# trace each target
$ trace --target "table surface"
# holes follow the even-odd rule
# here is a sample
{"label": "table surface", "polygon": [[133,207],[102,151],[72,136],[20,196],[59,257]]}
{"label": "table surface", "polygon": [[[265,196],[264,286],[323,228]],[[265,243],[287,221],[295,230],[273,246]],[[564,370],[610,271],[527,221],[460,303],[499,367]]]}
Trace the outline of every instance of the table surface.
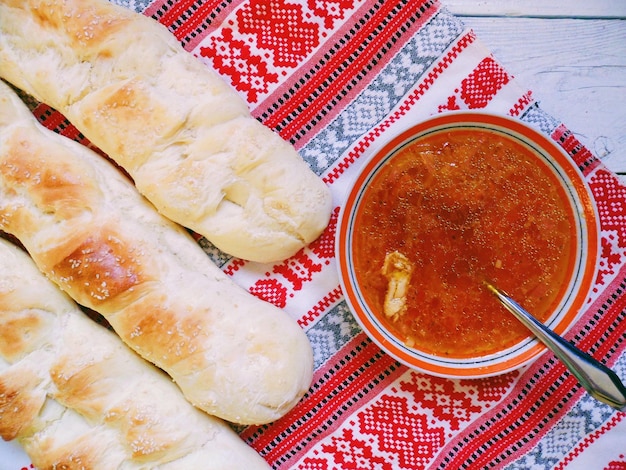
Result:
{"label": "table surface", "polygon": [[579,140],[591,150],[613,171],[626,181],[626,0],[596,0],[592,2],[577,0],[442,0],[449,10],[463,19],[467,26],[472,27],[501,63],[526,86],[532,89],[544,110],[560,119],[575,133]]}

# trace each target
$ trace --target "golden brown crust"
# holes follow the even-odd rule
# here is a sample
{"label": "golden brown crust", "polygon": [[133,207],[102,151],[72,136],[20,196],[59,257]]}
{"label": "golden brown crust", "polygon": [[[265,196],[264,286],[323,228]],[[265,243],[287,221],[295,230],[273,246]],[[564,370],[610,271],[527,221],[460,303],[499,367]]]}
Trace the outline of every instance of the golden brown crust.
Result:
{"label": "golden brown crust", "polygon": [[0,325],[28,325],[18,341],[12,340],[16,333],[0,326],[0,344],[12,345],[0,351],[0,436],[7,440],[18,439],[38,468],[71,468],[108,470],[114,468],[199,468],[186,466],[188,461],[202,462],[202,468],[238,470],[242,468],[267,469],[265,462],[224,423],[199,411],[190,405],[167,376],[135,355],[112,333],[88,319],[74,303],[45,278],[22,250],[0,238]]}
{"label": "golden brown crust", "polygon": [[[0,165],[0,171],[7,187],[16,192],[27,191],[32,197],[33,203],[44,213],[53,216],[60,221],[76,217],[94,205],[96,200],[101,197],[95,187],[86,183],[86,179],[80,175],[89,170],[84,165],[74,166],[65,158],[65,154],[61,152],[58,146],[46,146],[45,141],[30,139],[28,129],[16,129],[3,144],[8,149]],[[50,170],[44,162],[55,161],[55,168]]]}
{"label": "golden brown crust", "polygon": [[264,262],[281,260],[294,254],[319,236],[330,220],[331,192],[290,145],[251,116],[246,104],[218,75],[182,49],[174,37],[156,21],[103,0],[26,0],[22,2],[0,2],[0,73],[5,79],[59,110],[96,145],[104,151],[131,175],[140,191],[167,217],[203,235],[224,251],[238,257]]}
{"label": "golden brown crust", "polygon": [[0,376],[0,437],[5,440],[12,440],[18,437],[26,431],[39,413],[47,396],[39,386],[42,381],[38,376],[28,369],[8,371]]}
{"label": "golden brown crust", "polygon": [[8,293],[0,291],[0,327],[3,331],[3,340],[0,344],[0,355],[10,360],[15,360],[25,353],[27,353],[38,346],[41,339],[45,334],[50,325],[50,319],[46,316],[40,313],[28,310],[20,312],[14,312],[11,310],[12,300],[12,296]]}
{"label": "golden brown crust", "polygon": [[[89,51],[97,48],[101,54],[106,55],[107,51],[102,49],[103,43],[108,35],[114,35],[132,21],[132,16],[112,9],[101,3],[94,3],[77,0],[64,0],[60,2],[31,2],[32,14],[38,26],[44,30],[65,30],[71,45],[78,51]],[[14,7],[21,6],[26,2],[12,2]]]}
{"label": "golden brown crust", "polygon": [[196,368],[206,367],[201,356],[204,351],[211,343],[211,334],[206,329],[207,321],[201,317],[207,315],[206,309],[199,311],[190,310],[185,312],[179,312],[172,308],[167,295],[154,292],[145,296],[125,309],[123,317],[113,320],[116,324],[120,335],[128,342],[132,342],[136,350],[146,359],[168,369],[178,364],[181,360],[196,357]]}
{"label": "golden brown crust", "polygon": [[50,268],[50,274],[61,286],[72,292],[73,296],[78,299],[90,299],[89,304],[96,308],[101,305],[112,301],[122,294],[128,293],[139,286],[153,279],[147,272],[151,268],[142,263],[141,256],[136,254],[138,247],[130,245],[113,231],[103,228],[96,233],[87,236],[71,252]]}
{"label": "golden brown crust", "polygon": [[120,463],[110,456],[106,456],[107,447],[102,435],[92,431],[66,443],[59,443],[59,439],[52,435],[43,437],[30,442],[26,446],[33,464],[38,470],[103,470],[107,468],[116,468],[116,464]]}
{"label": "golden brown crust", "polygon": [[[312,351],[306,335],[286,313],[244,291],[211,262],[186,231],[161,216],[136,191],[132,184],[104,159],[78,144],[42,128],[7,87],[0,87],[0,105],[13,111],[15,121],[0,127],[0,138],[8,144],[0,147],[0,228],[15,235],[27,249],[42,271],[81,304],[102,314],[125,342],[172,377],[190,401],[207,412],[241,424],[260,424],[278,419],[295,405],[308,389],[312,376]],[[37,173],[59,184],[40,187],[33,183],[37,179],[32,162],[36,162]],[[70,197],[61,189],[68,186]],[[69,217],[59,218],[60,211]]]}
{"label": "golden brown crust", "polygon": [[[136,79],[129,79],[103,88],[90,94],[80,102],[80,115],[78,124],[83,128],[91,128],[90,137],[94,140],[111,155],[116,155],[115,160],[132,175],[136,175],[138,170],[153,154],[156,146],[163,145],[163,141],[173,134],[184,125],[185,115],[175,115],[152,94],[144,83]],[[141,132],[136,132],[139,128],[137,122],[141,122]],[[120,139],[120,134],[125,137]]]}

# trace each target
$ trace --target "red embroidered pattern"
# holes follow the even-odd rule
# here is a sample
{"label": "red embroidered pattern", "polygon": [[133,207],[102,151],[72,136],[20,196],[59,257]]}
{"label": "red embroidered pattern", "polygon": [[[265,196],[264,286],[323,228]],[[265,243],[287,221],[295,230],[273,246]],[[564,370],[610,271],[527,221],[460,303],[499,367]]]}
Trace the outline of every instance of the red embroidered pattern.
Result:
{"label": "red embroidered pattern", "polygon": [[299,65],[319,43],[319,28],[317,24],[309,21],[304,16],[302,6],[279,0],[268,2],[264,0],[252,0],[236,13],[240,33],[253,35],[257,48],[269,50],[272,54],[272,64],[277,67],[288,67],[293,68]]}
{"label": "red embroidered pattern", "polygon": [[433,425],[424,413],[417,411],[415,407],[411,406],[405,398],[385,395],[378,400],[358,417],[359,428],[364,435],[370,435],[376,437],[379,451],[392,454],[398,458],[400,468],[409,469],[423,468],[432,458],[434,454],[445,442],[445,430],[440,426]]}
{"label": "red embroidered pattern", "polygon": [[626,470],[626,456],[622,455],[620,455],[620,461],[611,461],[605,468],[605,470]]}
{"label": "red embroidered pattern", "polygon": [[[521,377],[520,384],[527,384],[518,394],[512,395],[503,400],[479,421],[474,423],[448,443],[436,462],[440,468],[459,468],[464,463],[470,462],[478,468],[483,468],[493,461],[494,456],[505,456],[500,463],[513,460],[518,454],[505,451],[509,449],[516,449],[518,453],[525,446],[532,446],[550,429],[549,424],[563,416],[578,400],[584,392],[574,377],[566,372],[564,365],[554,359],[552,353],[545,353]],[[621,296],[614,299],[598,299],[596,303],[590,307],[590,311],[601,311],[587,322],[584,334],[577,338],[577,346],[583,350],[591,352],[596,358],[605,358],[611,356],[611,352],[623,340],[624,329],[616,312],[623,312],[626,307],[626,296]],[[442,456],[446,456],[445,465],[442,460]],[[618,357],[614,354],[613,361]],[[608,367],[612,363],[607,361]]]}
{"label": "red embroidered pattern", "polygon": [[327,469],[331,468],[352,469],[412,469],[425,468],[426,464],[431,460],[435,451],[445,440],[443,428],[432,425],[426,417],[410,409],[406,400],[398,397],[385,395],[370,408],[359,415],[354,423],[359,431],[349,428],[344,429],[339,433],[332,436],[329,443],[320,446],[320,451],[313,452],[319,458],[306,458],[295,468],[302,469]]}
{"label": "red embroidered pattern", "polygon": [[299,325],[304,328],[308,326],[317,318],[329,309],[330,306],[335,303],[342,298],[342,292],[339,286],[338,286],[325,296],[308,312],[298,320]]}
{"label": "red embroidered pattern", "polygon": [[[325,269],[335,269],[329,265],[334,258],[335,236],[339,207],[336,207],[331,214],[330,221],[322,234],[305,249],[301,250],[292,257],[274,265],[270,271],[266,271],[263,276],[254,282],[248,289],[252,294],[281,308],[285,308],[288,304],[290,298],[294,297],[295,293],[302,290],[306,285],[311,283]],[[223,271],[232,276],[244,267],[247,263],[241,260],[233,260]],[[301,316],[298,320],[302,325],[306,325],[321,313],[317,307]],[[323,299],[318,305],[331,305],[328,301]],[[331,293],[330,298],[334,298]]]}
{"label": "red embroidered pattern", "polygon": [[489,101],[493,98],[500,89],[510,81],[510,77],[506,71],[491,57],[487,57],[481,61],[474,71],[465,79],[461,83],[460,97],[467,105],[470,109],[481,108],[485,107]]}
{"label": "red embroidered pattern", "polygon": [[309,246],[310,250],[320,258],[325,260],[325,264],[328,264],[335,254],[335,237],[340,209],[340,207],[335,207],[331,214],[331,216],[327,227],[320,237]]}
{"label": "red embroidered pattern", "polygon": [[[393,467],[380,456],[375,455],[371,446],[365,440],[356,438],[352,430],[346,429],[341,436],[332,436],[330,445],[323,445],[322,449],[326,452],[333,455],[333,463],[340,466],[343,469],[363,469],[367,468],[385,470],[392,470]],[[305,459],[304,464],[298,468],[305,469],[314,468],[327,469],[328,465],[322,460],[317,460],[319,467],[312,467],[312,464],[318,459]]]}
{"label": "red embroidered pattern", "polygon": [[78,141],[84,145],[93,147],[90,143],[65,117],[59,112],[47,105],[42,103],[33,110],[33,114],[36,116],[40,123],[49,129],[54,131],[72,140]]}
{"label": "red embroidered pattern", "polygon": [[[400,389],[413,395],[414,400],[426,409],[432,410],[434,416],[440,420],[448,423],[451,430],[459,430],[462,424],[468,422],[478,414],[490,407],[489,402],[497,402],[508,392],[518,373],[515,372],[493,378],[471,381],[466,380],[458,382],[441,378],[431,377],[421,374],[412,374],[410,382],[402,383]],[[477,404],[477,400],[485,403]]]}
{"label": "red embroidered pattern", "polygon": [[[386,387],[386,391],[350,419],[327,440],[308,451],[309,457],[304,458],[296,468],[317,468],[369,468],[418,469],[428,467],[444,446],[447,439],[451,439],[461,426],[482,414],[509,392],[519,376],[518,371],[504,376],[476,381],[464,380],[458,381],[434,377],[407,370],[396,383]],[[488,390],[482,396],[478,390]]]}
{"label": "red embroidered pattern", "polygon": [[256,102],[259,94],[267,93],[269,84],[278,82],[278,75],[269,71],[263,58],[253,53],[249,45],[240,40],[236,40],[231,29],[223,28],[219,35],[211,36],[209,46],[200,48],[200,56],[211,59],[214,68],[231,77],[231,84],[237,90],[246,94],[247,101]]}
{"label": "red embroidered pattern", "polygon": [[582,170],[584,174],[588,174],[593,168],[599,164],[598,160],[575,136],[572,132],[563,125],[560,125],[553,133],[553,138],[559,142],[563,148],[572,158],[578,167]]}
{"label": "red embroidered pattern", "polygon": [[559,143],[581,170],[588,180],[589,186],[596,204],[601,227],[601,255],[596,283],[594,287],[594,293],[598,292],[608,285],[615,277],[617,270],[626,259],[626,187],[619,181],[615,175],[600,165],[599,160],[562,124],[552,133],[552,138]]}
{"label": "red embroidered pattern", "polygon": [[626,257],[626,189],[612,173],[604,169],[600,169],[591,175],[589,185],[594,197],[601,223],[602,236],[601,241],[601,260],[598,274],[597,283],[605,286],[614,276]]}
{"label": "red embroidered pattern", "polygon": [[[326,54],[311,60],[311,71],[315,73],[315,79],[309,75],[304,65],[300,69],[304,71],[301,75],[304,79],[299,80],[297,86],[283,92],[289,95],[290,106],[284,106],[264,113],[259,109],[254,112],[258,116],[262,116],[265,124],[279,131],[282,137],[288,140],[298,140],[311,135],[314,128],[323,124],[341,111],[346,103],[369,83],[369,76],[373,76],[382,66],[376,58],[382,48],[389,48],[389,36],[410,24],[414,32],[438,10],[429,0],[420,0],[419,3],[412,2],[408,5],[399,5],[395,2],[381,2],[373,9],[362,13],[362,17],[354,19],[358,25],[342,36],[337,34],[335,46]],[[407,34],[396,39],[395,47],[398,47],[411,36]],[[425,12],[419,16],[419,21],[410,21],[420,10]],[[321,116],[325,116],[326,120],[322,121]]]}
{"label": "red embroidered pattern", "polygon": [[224,4],[223,0],[178,0],[174,3],[170,0],[155,0],[143,13],[154,18],[166,27],[181,43],[186,50],[191,51],[208,34],[216,28],[210,26],[215,22],[218,26],[221,22],[220,14]]}
{"label": "red embroidered pattern", "polygon": [[[262,427],[251,426],[242,432],[241,436],[263,455],[271,465],[282,462],[292,461],[296,456],[292,455],[292,450],[297,448],[304,450],[305,445],[312,439],[319,439],[337,429],[349,415],[349,404],[358,402],[366,394],[374,395],[390,384],[395,378],[406,370],[385,354],[361,332],[344,346],[335,356],[335,360],[316,371],[311,389],[301,402],[283,418],[269,425]],[[354,367],[346,367],[348,360]]]}
{"label": "red embroidered pattern", "polygon": [[337,0],[333,1],[319,0],[308,0],[307,4],[311,11],[321,18],[323,19],[325,28],[332,29],[334,26],[336,21],[345,19],[345,11],[353,8],[354,4],[354,0]]}
{"label": "red embroidered pattern", "polygon": [[322,267],[321,263],[316,263],[301,250],[293,257],[283,262],[282,264],[274,266],[273,273],[282,275],[291,285],[291,288],[296,291],[301,290],[305,282],[309,282],[313,279],[313,274],[321,271]]}
{"label": "red embroidered pattern", "polygon": [[418,85],[417,87],[398,109],[386,119],[373,129],[359,141],[342,161],[336,163],[333,169],[324,177],[324,181],[329,185],[336,181],[370,146],[383,132],[396,122],[400,120],[418,101],[427,91],[431,87],[435,81],[456,58],[464,50],[473,43],[476,38],[474,32],[469,32],[462,36],[450,50]]}
{"label": "red embroidered pattern", "polygon": [[[582,393],[572,378],[546,354],[522,376],[517,372],[478,381],[441,379],[406,370],[359,333],[315,372],[313,386],[305,398],[283,419],[266,426],[246,428],[241,435],[273,465],[288,467],[302,459],[298,468],[314,469],[343,468],[415,469],[434,464],[444,468],[459,468],[470,463],[478,468],[492,464],[494,456],[512,460],[522,437],[524,445],[532,446]],[[314,0],[298,3],[282,0],[271,3],[254,0],[248,3],[234,2],[224,12],[225,26],[202,42],[201,55],[215,64],[251,102],[259,100],[270,118],[268,122],[281,128],[285,136],[300,136],[303,129],[315,136],[319,115],[333,116],[342,111],[335,98],[343,92],[345,103],[368,84],[365,72],[375,75],[378,50],[400,28],[408,28],[409,17],[420,8],[430,8],[423,21],[439,8],[431,2],[407,3],[401,11],[401,3],[380,2],[373,10],[361,11],[362,29],[338,33],[332,39],[342,38],[342,47],[331,52],[315,50],[322,43],[334,44],[327,35],[345,19],[345,12],[355,8],[356,1],[341,0],[331,3]],[[233,259],[225,269],[229,275],[244,277],[252,293],[279,306],[289,306],[289,301],[332,266],[338,209],[336,207],[327,231],[309,247],[264,273],[244,273],[247,263]],[[560,135],[562,144],[586,171],[601,215],[603,260],[599,282],[607,282],[619,274],[626,250],[626,191],[608,171],[589,172],[595,163],[592,156],[564,127]],[[376,138],[404,117],[475,37],[471,31],[457,40],[397,110],[354,145],[347,159],[334,165],[325,182],[334,184]],[[458,85],[439,110],[482,107],[492,101],[511,78],[491,57],[486,57]],[[625,333],[614,328],[615,312],[626,310],[626,298],[603,298],[608,315],[599,315],[585,323],[585,334],[576,340],[584,350],[595,346],[602,331],[603,339],[594,354],[606,358]],[[207,28],[208,8],[218,8],[218,1],[183,0],[165,7],[163,19],[180,39],[188,40],[200,27]],[[309,326],[340,299],[340,289],[333,283],[299,320],[302,326]],[[74,132],[57,113],[46,116],[48,126],[57,127],[68,136]],[[518,114],[532,101],[530,93],[506,104]],[[295,69],[319,65],[315,79],[291,75]],[[296,103],[273,108],[282,92]],[[397,48],[412,35],[409,30],[395,39]],[[275,33],[290,32],[295,31],[293,44]],[[381,29],[379,20],[389,17],[394,21]],[[621,461],[613,461],[606,469],[620,468]],[[201,14],[185,16],[195,8],[203,9]],[[355,53],[366,38],[368,46]],[[606,426],[592,435],[593,439],[606,430]],[[413,22],[413,33],[421,23]],[[331,58],[320,59],[327,52]]]}
{"label": "red embroidered pattern", "polygon": [[451,430],[458,430],[461,422],[468,422],[474,414],[482,411],[482,407],[472,404],[471,395],[456,388],[454,383],[449,380],[438,378],[433,379],[422,375],[414,374],[410,382],[401,384],[401,389],[412,394],[415,402],[421,404],[425,409],[429,409],[433,411],[434,416],[440,420],[449,422]]}
{"label": "red embroidered pattern", "polygon": [[269,302],[280,308],[285,308],[287,301],[287,290],[281,283],[274,279],[261,279],[255,283],[253,287],[250,288],[250,292],[262,300]]}
{"label": "red embroidered pattern", "polygon": [[461,81],[460,87],[454,90],[454,94],[448,97],[445,103],[439,106],[438,111],[441,112],[445,111],[458,110],[463,107],[469,109],[477,109],[484,108],[495,96],[501,88],[510,82],[511,78],[501,65],[495,61],[492,57],[485,57],[468,76]]}
{"label": "red embroidered pattern", "polygon": [[509,111],[509,115],[517,117],[521,115],[524,110],[528,108],[528,107],[534,100],[533,96],[532,91],[529,90],[519,99]]}

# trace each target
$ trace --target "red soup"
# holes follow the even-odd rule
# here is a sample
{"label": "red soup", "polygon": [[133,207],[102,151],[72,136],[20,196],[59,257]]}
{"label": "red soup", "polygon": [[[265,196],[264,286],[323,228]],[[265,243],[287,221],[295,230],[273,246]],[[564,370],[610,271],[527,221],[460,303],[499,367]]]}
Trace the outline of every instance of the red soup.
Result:
{"label": "red soup", "polygon": [[353,243],[355,271],[365,299],[386,327],[409,346],[440,356],[461,358],[497,352],[528,337],[528,331],[483,287],[486,280],[503,289],[543,322],[559,302],[575,251],[574,217],[558,178],[523,145],[495,132],[463,129],[446,131],[422,137],[405,145],[379,171],[364,192],[356,218]]}

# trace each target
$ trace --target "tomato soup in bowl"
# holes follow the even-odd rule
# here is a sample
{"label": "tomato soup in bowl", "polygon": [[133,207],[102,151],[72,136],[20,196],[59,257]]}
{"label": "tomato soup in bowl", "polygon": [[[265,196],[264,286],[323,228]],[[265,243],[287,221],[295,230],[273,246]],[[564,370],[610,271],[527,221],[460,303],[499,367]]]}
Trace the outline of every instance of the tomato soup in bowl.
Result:
{"label": "tomato soup in bowl", "polygon": [[336,249],[341,283],[348,305],[365,332],[388,353],[412,368],[444,377],[482,377],[507,372],[528,363],[545,349],[518,320],[505,310],[484,284],[488,282],[503,290],[554,331],[562,335],[578,317],[595,279],[598,250],[598,223],[594,204],[581,173],[554,142],[517,120],[483,113],[461,112],[441,115],[419,124],[392,139],[366,161],[349,194],[339,220]]}

